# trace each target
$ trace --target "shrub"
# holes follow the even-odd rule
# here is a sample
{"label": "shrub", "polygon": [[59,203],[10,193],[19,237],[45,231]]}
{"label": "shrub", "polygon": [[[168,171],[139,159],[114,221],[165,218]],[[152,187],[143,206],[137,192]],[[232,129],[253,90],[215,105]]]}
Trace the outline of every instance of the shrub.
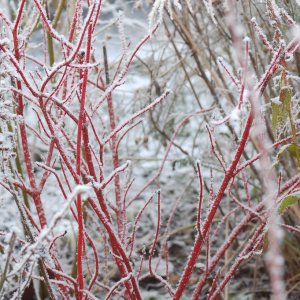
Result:
{"label": "shrub", "polygon": [[[155,1],[150,8],[139,0],[142,10],[128,11],[132,4],[123,2],[105,3],[101,1],[22,1],[3,2],[4,9],[0,11],[2,27],[0,44],[1,76],[0,144],[2,153],[0,182],[2,190],[1,267],[0,294],[3,299],[107,299],[111,298],[144,299],[148,297],[147,286],[161,284],[164,290],[156,292],[165,298],[180,299],[186,295],[190,298],[220,299],[222,293],[229,298],[228,282],[255,256],[263,256],[269,273],[270,289],[275,300],[293,295],[295,270],[284,268],[284,259],[289,263],[295,250],[284,241],[297,245],[298,223],[299,173],[300,155],[298,141],[298,83],[300,69],[298,16],[295,8],[298,3],[276,3],[272,0],[235,3],[231,1]],[[139,42],[130,31],[136,24],[145,34]],[[115,19],[116,10],[121,6],[126,10]],[[149,11],[149,25],[142,20]],[[236,288],[231,294],[242,292]],[[188,238],[191,229],[193,239]]]}

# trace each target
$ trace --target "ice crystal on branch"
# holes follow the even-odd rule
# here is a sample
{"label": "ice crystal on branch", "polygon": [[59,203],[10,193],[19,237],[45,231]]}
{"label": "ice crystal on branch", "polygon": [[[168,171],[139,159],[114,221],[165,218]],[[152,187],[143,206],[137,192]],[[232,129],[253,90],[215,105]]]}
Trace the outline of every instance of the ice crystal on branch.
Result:
{"label": "ice crystal on branch", "polygon": [[163,14],[165,9],[166,9],[172,20],[173,13],[172,13],[174,8],[179,11],[181,11],[183,3],[187,5],[190,10],[192,10],[191,0],[182,0],[184,1],[178,0],[155,0],[153,4],[150,12],[148,17],[149,19],[149,26],[150,32],[152,31],[156,23],[161,23],[161,22],[163,18]]}
{"label": "ice crystal on branch", "polygon": [[0,150],[1,154],[0,165],[0,180],[7,179],[11,176],[11,164],[14,165],[14,161],[16,154],[14,150],[16,146],[16,127],[17,117],[13,110],[14,105],[12,96],[8,93],[6,88],[9,83],[8,77],[1,76],[3,77],[0,80]]}

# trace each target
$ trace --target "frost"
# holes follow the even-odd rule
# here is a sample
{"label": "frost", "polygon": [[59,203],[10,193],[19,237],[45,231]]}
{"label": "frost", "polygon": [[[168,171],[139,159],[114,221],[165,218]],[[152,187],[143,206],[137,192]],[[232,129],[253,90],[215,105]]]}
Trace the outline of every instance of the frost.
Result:
{"label": "frost", "polygon": [[276,18],[276,20],[275,22],[275,20],[272,19],[272,24],[273,22],[275,27],[276,26],[276,21],[279,21],[281,21],[281,15],[280,10],[278,6],[275,1],[276,0],[271,0],[267,1],[267,7],[273,18],[273,13]]}
{"label": "frost", "polygon": [[75,197],[77,195],[81,194],[82,198],[82,200],[87,200],[90,195],[91,197],[91,186],[89,185],[77,185],[73,191],[74,195],[73,197]]}
{"label": "frost", "polygon": [[[7,179],[12,175],[10,166],[11,160],[15,158],[15,154],[14,149],[16,145],[16,135],[15,133],[16,115],[13,111],[13,102],[12,98],[5,93],[1,93],[0,98],[0,126],[1,130],[0,135],[0,147],[1,155],[0,166],[1,170],[0,175],[0,180]],[[7,80],[3,79],[0,81],[4,84]]]}
{"label": "frost", "polygon": [[124,20],[123,22],[124,16],[124,14],[120,9],[119,14],[119,19],[118,26],[119,34],[122,46],[122,50],[124,57],[124,63],[126,66],[127,62],[127,44],[125,32],[124,27]]}
{"label": "frost", "polygon": [[282,104],[280,100],[279,96],[273,98],[272,97],[271,102],[275,104],[280,105]]}
{"label": "frost", "polygon": [[[175,0],[155,0],[155,1],[150,12],[148,17],[149,21],[149,26],[150,32],[151,32],[156,24],[161,22],[163,18],[163,12],[165,8],[166,8],[171,17],[171,19],[173,14],[172,5],[173,4],[178,11],[182,10],[182,4],[179,2],[183,2],[183,1]],[[192,6],[191,5],[190,0],[184,0],[189,9],[192,10]]]}
{"label": "frost", "polygon": [[294,119],[294,123],[298,125],[300,124],[300,119],[296,119],[295,121]]}
{"label": "frost", "polygon": [[163,10],[167,0],[156,0],[153,5],[152,8],[151,12],[149,14],[149,28],[151,33],[152,29],[153,27],[154,29],[154,24],[158,23],[156,22],[161,22],[163,17]]}
{"label": "frost", "polygon": [[290,53],[287,52],[285,55],[285,60],[286,62],[290,62],[294,60],[294,55]]}
{"label": "frost", "polygon": [[8,46],[11,42],[11,40],[6,37],[0,40],[0,44],[4,46]]}
{"label": "frost", "polygon": [[204,4],[208,14],[211,18],[214,24],[217,24],[217,22],[215,18],[213,6],[213,1],[211,0],[203,0]]}
{"label": "frost", "polygon": [[244,37],[243,41],[246,43],[250,43],[251,41],[250,37],[246,36],[247,37]]}
{"label": "frost", "polygon": [[231,119],[234,121],[239,121],[241,116],[241,112],[239,108],[238,110],[237,106],[231,113]]}

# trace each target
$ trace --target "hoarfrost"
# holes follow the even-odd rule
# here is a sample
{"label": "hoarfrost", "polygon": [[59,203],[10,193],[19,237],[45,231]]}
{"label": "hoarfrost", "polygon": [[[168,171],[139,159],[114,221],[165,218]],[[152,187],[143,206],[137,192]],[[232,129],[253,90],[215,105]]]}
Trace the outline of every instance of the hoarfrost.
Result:
{"label": "hoarfrost", "polygon": [[[165,8],[166,8],[172,19],[172,15],[173,17],[172,4],[173,4],[178,11],[182,10],[182,4],[179,2],[185,2],[189,9],[190,10],[192,11],[192,8],[190,0],[181,1],[177,0],[156,0],[153,5],[148,17],[149,19],[149,26],[150,32],[152,31],[156,23],[161,23],[161,22],[163,18],[163,12]],[[212,0],[208,1],[211,2],[211,1]]]}

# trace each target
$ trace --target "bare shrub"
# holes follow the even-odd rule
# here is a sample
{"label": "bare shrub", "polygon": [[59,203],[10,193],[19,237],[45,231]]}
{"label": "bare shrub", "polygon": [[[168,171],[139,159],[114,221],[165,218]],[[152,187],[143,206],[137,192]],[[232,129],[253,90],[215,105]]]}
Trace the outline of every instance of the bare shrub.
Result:
{"label": "bare shrub", "polygon": [[[297,281],[298,270],[299,216],[300,150],[298,143],[299,87],[300,61],[299,51],[298,2],[252,1],[150,1],[150,6],[145,2],[103,1],[6,1],[0,11],[1,26],[0,47],[0,130],[1,168],[0,179],[2,199],[0,299],[146,299],[150,297],[169,299],[220,299],[249,294],[262,299],[255,277],[267,285],[267,295],[279,300],[299,296]],[[257,257],[263,257],[268,271],[258,275],[258,269],[265,267]],[[239,268],[245,269],[247,274],[239,281]],[[243,283],[247,291],[240,291]]]}

